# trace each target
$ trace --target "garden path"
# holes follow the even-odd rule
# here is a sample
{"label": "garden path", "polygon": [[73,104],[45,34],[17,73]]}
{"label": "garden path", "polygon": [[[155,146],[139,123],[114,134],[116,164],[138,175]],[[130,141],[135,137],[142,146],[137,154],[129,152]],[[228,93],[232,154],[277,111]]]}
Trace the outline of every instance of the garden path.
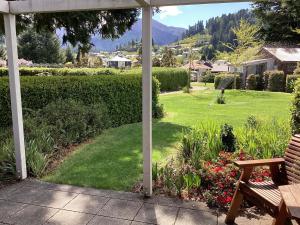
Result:
{"label": "garden path", "polygon": [[[150,199],[144,199],[139,194],[133,193],[112,191],[78,187],[66,185],[60,185],[43,182],[36,180],[27,180],[22,182],[0,189],[0,224],[33,225],[111,225],[144,225],[148,224],[175,225],[212,225],[223,224],[225,216],[206,207],[205,203],[182,201],[174,198],[158,197],[154,197]],[[250,218],[242,217],[237,218],[237,224],[248,225],[246,224],[266,225],[271,224],[272,220],[268,217],[258,217],[254,216]]]}

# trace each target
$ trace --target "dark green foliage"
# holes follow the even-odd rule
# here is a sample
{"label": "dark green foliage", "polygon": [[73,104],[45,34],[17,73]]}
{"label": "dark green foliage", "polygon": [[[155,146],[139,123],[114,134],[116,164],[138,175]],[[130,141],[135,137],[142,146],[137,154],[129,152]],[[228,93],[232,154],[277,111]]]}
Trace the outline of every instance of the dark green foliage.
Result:
{"label": "dark green foliage", "polygon": [[288,75],[286,78],[286,92],[291,93],[294,91],[294,87],[296,82],[300,77],[300,73],[299,75]]}
{"label": "dark green foliage", "polygon": [[174,52],[170,49],[166,47],[165,47],[161,61],[161,66],[166,67],[175,67],[176,65],[176,60]]}
{"label": "dark green foliage", "polygon": [[249,74],[246,80],[246,88],[249,90],[257,90],[257,76],[253,74],[250,75]]}
{"label": "dark green foliage", "polygon": [[51,136],[55,141],[57,145],[65,147],[71,144],[81,143],[88,138],[92,137],[98,134],[103,130],[110,127],[110,120],[107,108],[105,104],[99,99],[96,104],[86,105],[82,102],[69,99],[62,100],[60,99],[56,101],[49,104],[45,107],[39,111],[38,116],[42,123],[42,121],[53,128],[51,132]]}
{"label": "dark green foliage", "polygon": [[274,92],[284,92],[285,90],[286,77],[283,71],[269,71],[265,73],[265,77],[264,80],[267,81],[267,90]]}
{"label": "dark green foliage", "polygon": [[182,39],[198,34],[198,33],[203,34],[205,33],[204,25],[202,20],[200,21],[198,21],[195,25],[191,26],[190,25],[188,29],[187,29],[183,35]]}
{"label": "dark green foliage", "polygon": [[215,78],[215,74],[208,70],[209,71],[204,72],[201,77],[201,82],[208,83],[214,83]]}
{"label": "dark green foliage", "polygon": [[66,57],[65,62],[67,63],[69,62],[74,63],[75,59],[71,48],[72,47],[68,46],[65,51],[65,59]]}
{"label": "dark green foliage", "polygon": [[233,127],[231,125],[225,124],[221,127],[221,138],[224,150],[228,152],[234,152],[235,150],[236,139],[234,134],[233,131]]}
{"label": "dark green foliage", "polygon": [[[74,76],[62,77],[58,76],[52,77],[21,77],[22,104],[24,109],[40,110],[50,103],[55,101],[58,99],[73,99],[77,101],[82,102],[87,105],[96,103],[103,101],[107,106],[113,127],[116,127],[125,124],[137,122],[141,121],[142,115],[142,83],[141,76],[127,76],[121,75],[109,76],[102,75],[104,76]],[[0,78],[0,127],[11,125],[11,118],[8,79],[6,78]],[[153,78],[153,114],[158,115],[161,110],[158,102],[159,84],[157,80]]]}
{"label": "dark green foliage", "polygon": [[34,30],[30,29],[20,35],[19,40],[18,47],[19,57],[24,59],[33,61],[35,63],[52,63],[56,64],[60,63],[64,63],[64,57],[62,52],[60,48],[60,42],[58,38],[55,34],[49,32],[45,32],[37,33]]}
{"label": "dark green foliage", "polygon": [[253,24],[255,23],[255,19],[253,13],[249,10],[244,9],[232,14],[225,14],[220,17],[215,17],[208,20],[206,24],[206,28],[208,32],[212,37],[210,43],[214,48],[215,50],[220,51],[230,51],[230,49],[226,47],[223,43],[228,43],[234,45],[236,40],[236,37],[232,30],[234,28],[238,26],[241,20],[242,19],[243,19]]}
{"label": "dark green foliage", "polygon": [[214,83],[215,89],[240,89],[241,87],[241,80],[240,75],[234,74],[220,74],[215,76],[215,80]]}
{"label": "dark green foliage", "polygon": [[260,26],[260,35],[265,41],[270,42],[283,42],[291,44],[292,43],[298,44],[300,41],[300,34],[296,30],[300,28],[300,4],[299,0],[257,0],[253,2],[254,13]]}
{"label": "dark green foliage", "polygon": [[294,94],[291,112],[291,122],[292,130],[293,134],[300,134],[300,81],[298,80],[297,80],[295,85]]}
{"label": "dark green foliage", "polygon": [[226,104],[225,95],[225,89],[222,89],[220,93],[217,97],[216,103],[219,104]]}

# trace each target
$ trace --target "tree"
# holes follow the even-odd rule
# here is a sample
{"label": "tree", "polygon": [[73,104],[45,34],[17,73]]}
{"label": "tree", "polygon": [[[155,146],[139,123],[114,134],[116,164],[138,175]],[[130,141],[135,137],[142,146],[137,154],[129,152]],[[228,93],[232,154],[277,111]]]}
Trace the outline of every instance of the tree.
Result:
{"label": "tree", "polygon": [[163,55],[161,62],[161,65],[164,67],[175,67],[176,65],[176,59],[174,54],[172,50],[166,47],[165,47]]}
{"label": "tree", "polygon": [[29,29],[22,33],[19,38],[19,46],[18,44],[19,57],[24,59],[33,61],[35,63],[64,63],[64,56],[60,48],[60,42],[57,36],[50,32],[46,32],[38,33],[31,29]]}
{"label": "tree", "polygon": [[[47,31],[54,33],[58,29],[64,29],[63,40],[64,44],[68,42],[75,46],[80,43],[84,45],[90,43],[90,35],[98,35],[104,38],[110,39],[114,39],[118,38],[126,32],[137,20],[140,14],[140,9],[129,9],[125,10],[121,10],[93,11],[71,12],[47,13],[43,13],[24,15],[17,15],[17,30],[19,34],[30,26],[33,26],[38,32]],[[0,33],[4,34],[4,29],[3,16],[0,19]]]}
{"label": "tree", "polygon": [[229,61],[233,64],[237,66],[241,64],[242,62],[255,59],[258,55],[259,50],[260,50],[263,43],[259,38],[257,34],[258,34],[259,28],[257,25],[253,25],[246,21],[242,19],[240,22],[239,26],[236,27],[232,29],[232,31],[237,38],[235,39],[234,44],[228,43],[224,43],[222,44],[231,50],[230,52],[219,52],[218,57],[219,59],[223,59]]}
{"label": "tree", "polygon": [[159,58],[158,57],[154,57],[152,61],[153,65],[153,67],[161,67],[161,62]]}
{"label": "tree", "polygon": [[201,60],[212,60],[215,56],[216,53],[215,50],[212,45],[205,45],[207,46],[203,46],[200,51],[201,56]]}
{"label": "tree", "polygon": [[66,63],[70,62],[74,63],[74,59],[75,61],[74,57],[71,47],[68,45],[66,49],[65,54],[66,60],[65,61]]}
{"label": "tree", "polygon": [[297,31],[300,27],[300,4],[299,0],[256,0],[253,4],[254,12],[257,18],[260,27],[259,32],[261,38],[268,42],[284,42],[294,44],[298,44],[300,41],[300,35]]}

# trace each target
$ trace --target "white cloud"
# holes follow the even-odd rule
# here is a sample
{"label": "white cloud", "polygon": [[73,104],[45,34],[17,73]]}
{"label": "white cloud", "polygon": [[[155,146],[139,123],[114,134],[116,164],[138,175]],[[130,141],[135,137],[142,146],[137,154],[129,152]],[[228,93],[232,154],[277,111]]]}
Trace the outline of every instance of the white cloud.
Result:
{"label": "white cloud", "polygon": [[183,13],[178,7],[179,6],[164,6],[166,7],[161,7],[160,10],[160,15],[159,13],[160,19],[165,19],[167,17],[171,16],[175,16],[179,15]]}

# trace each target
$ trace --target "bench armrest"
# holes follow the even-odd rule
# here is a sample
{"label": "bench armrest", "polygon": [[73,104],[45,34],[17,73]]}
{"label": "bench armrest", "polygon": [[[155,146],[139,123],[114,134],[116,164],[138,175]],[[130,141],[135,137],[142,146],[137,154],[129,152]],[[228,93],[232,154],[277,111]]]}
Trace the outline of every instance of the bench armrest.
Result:
{"label": "bench armrest", "polygon": [[234,164],[241,168],[250,167],[267,166],[283,164],[285,162],[284,158],[276,158],[272,159],[268,159],[256,160],[238,161],[235,161]]}

